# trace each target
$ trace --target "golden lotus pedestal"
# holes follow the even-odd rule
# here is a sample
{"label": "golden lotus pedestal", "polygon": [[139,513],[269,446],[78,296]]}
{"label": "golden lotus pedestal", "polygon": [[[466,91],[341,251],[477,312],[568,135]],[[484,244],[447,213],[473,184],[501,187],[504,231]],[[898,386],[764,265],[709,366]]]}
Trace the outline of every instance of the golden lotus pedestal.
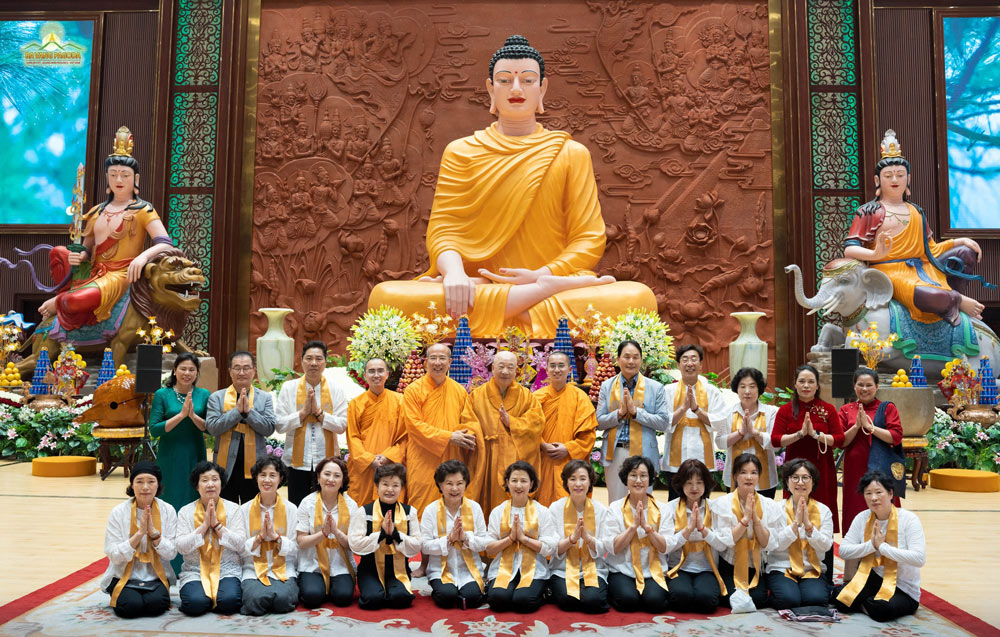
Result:
{"label": "golden lotus pedestal", "polygon": [[[101,463],[100,477],[103,481],[117,466],[122,465],[124,477],[128,478],[130,471],[143,444],[145,435],[145,427],[107,427],[95,426],[92,431],[92,435],[99,440],[99,459]],[[112,446],[122,448],[122,457],[115,462],[112,457]]]}

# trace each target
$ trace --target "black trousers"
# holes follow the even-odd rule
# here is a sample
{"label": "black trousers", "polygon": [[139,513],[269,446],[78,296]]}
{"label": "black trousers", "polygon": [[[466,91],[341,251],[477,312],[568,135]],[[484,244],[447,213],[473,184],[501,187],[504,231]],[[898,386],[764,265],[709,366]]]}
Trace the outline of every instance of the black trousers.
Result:
{"label": "black trousers", "polygon": [[330,586],[328,594],[321,573],[307,572],[298,574],[299,598],[304,607],[311,609],[316,608],[326,602],[331,602],[335,605],[341,607],[349,606],[353,603],[355,584],[353,578],[348,574],[337,575],[330,578]]}
{"label": "black trousers", "polygon": [[668,580],[669,594],[669,606],[673,612],[684,612],[702,614],[710,614],[714,612],[720,603],[721,591],[714,573],[710,571],[695,573],[679,570],[675,577]]}
{"label": "black trousers", "polygon": [[549,579],[549,585],[553,601],[561,610],[569,612],[581,612],[591,614],[606,613],[609,609],[607,582],[598,576],[598,586],[594,587],[584,585],[581,577],[579,592],[580,599],[568,596],[565,578],[554,576]]}
{"label": "black trousers", "polygon": [[227,577],[220,580],[217,595],[215,608],[213,610],[211,598],[206,595],[200,580],[189,582],[182,587],[179,593],[181,602],[180,609],[184,614],[191,616],[201,616],[212,610],[221,615],[233,615],[239,613],[242,603],[242,592],[240,579],[235,577]]}
{"label": "black trousers", "polygon": [[[120,592],[116,605],[112,607],[114,614],[121,618],[155,617],[161,615],[169,609],[170,605],[169,590],[158,580],[150,591],[126,587]],[[113,578],[106,590],[111,595],[119,582],[119,578]]]}
{"label": "black trousers", "polygon": [[830,593],[830,587],[825,577],[811,578],[804,578],[797,582],[781,571],[768,572],[765,577],[770,594],[770,599],[772,607],[778,610],[788,609],[803,606],[828,606]]}
{"label": "black trousers", "polygon": [[309,494],[317,483],[315,475],[313,471],[288,468],[287,477],[288,500],[298,506],[304,497]]}
{"label": "black trousers", "polygon": [[[400,609],[409,607],[414,599],[414,595],[406,589],[405,585],[395,578],[393,567],[392,556],[388,554],[385,558],[385,586],[383,586],[374,567],[365,568],[363,563],[358,572],[359,607],[365,610],[378,610],[384,608]],[[409,569],[407,565],[407,572],[409,575]]]}
{"label": "black trousers", "polygon": [[479,589],[479,585],[474,581],[468,583],[460,588],[452,583],[443,583],[441,579],[437,578],[429,582],[432,589],[431,598],[438,607],[445,609],[457,608],[463,610],[475,609],[486,603],[486,594]]}
{"label": "black trousers", "polygon": [[535,612],[545,603],[544,594],[548,580],[544,579],[534,578],[529,586],[518,589],[517,586],[520,581],[520,571],[514,575],[507,587],[500,587],[495,585],[495,580],[490,581],[487,591],[487,600],[491,609],[497,612],[505,612],[509,611],[523,613]]}
{"label": "black trousers", "polygon": [[863,610],[869,617],[878,622],[886,622],[895,620],[901,617],[915,613],[920,603],[898,588],[889,600],[884,601],[874,600],[883,582],[883,578],[872,571],[865,585],[849,607],[835,598],[844,586],[835,587],[831,594],[831,600],[840,612],[859,612]]}
{"label": "black trousers", "polygon": [[641,594],[637,591],[635,578],[615,572],[610,572],[608,582],[608,599],[611,606],[621,612],[638,612],[661,613],[667,610],[669,601],[668,592],[659,586],[653,578],[644,578],[644,589]]}
{"label": "black trousers", "polygon": [[[736,588],[734,580],[734,575],[733,566],[723,559],[719,559],[718,568],[721,577],[727,589],[727,595],[721,597],[720,601],[723,606],[730,607],[729,599]],[[749,590],[748,593],[757,609],[759,610],[766,607],[768,601],[766,580],[762,572],[757,585]],[[748,570],[748,583],[753,581],[755,569],[751,567]]]}
{"label": "black trousers", "polygon": [[255,480],[244,477],[244,456],[245,442],[241,439],[233,469],[228,479],[221,492],[221,497],[228,500],[242,504],[253,500],[260,491]]}

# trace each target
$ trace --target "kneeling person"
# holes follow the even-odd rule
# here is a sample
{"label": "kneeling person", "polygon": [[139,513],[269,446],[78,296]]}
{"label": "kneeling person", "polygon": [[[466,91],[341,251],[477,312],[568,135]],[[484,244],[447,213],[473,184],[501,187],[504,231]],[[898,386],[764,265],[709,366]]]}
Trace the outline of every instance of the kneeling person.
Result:
{"label": "kneeling person", "polygon": [[297,549],[295,534],[297,512],[296,505],[284,499],[277,492],[287,474],[283,463],[277,456],[269,455],[255,463],[250,472],[260,492],[252,501],[241,505],[240,512],[249,534],[243,549],[242,614],[257,616],[269,613],[287,613],[295,609],[299,595],[296,575]]}
{"label": "kneeling person", "polygon": [[420,553],[422,541],[416,509],[397,501],[406,482],[406,468],[397,462],[377,467],[374,478],[379,499],[356,510],[351,519],[348,535],[351,551],[362,556],[358,571],[359,606],[366,610],[378,610],[384,608],[405,608],[412,604],[414,597],[411,587],[408,559]]}
{"label": "kneeling person", "polygon": [[301,601],[306,608],[315,608],[328,601],[339,607],[347,607],[353,602],[356,574],[354,554],[350,549],[347,535],[351,519],[358,508],[353,499],[347,494],[350,482],[347,463],[339,457],[327,457],[316,465],[316,485],[313,492],[303,498],[298,508],[296,529],[299,552],[298,579]]}
{"label": "kneeling person", "polygon": [[483,568],[479,553],[485,550],[489,541],[485,519],[478,503],[464,497],[470,478],[468,467],[459,460],[447,460],[436,468],[434,478],[442,498],[429,504],[424,510],[421,525],[424,555],[429,557],[427,575],[432,591],[432,599],[441,608],[475,609],[485,603]]}

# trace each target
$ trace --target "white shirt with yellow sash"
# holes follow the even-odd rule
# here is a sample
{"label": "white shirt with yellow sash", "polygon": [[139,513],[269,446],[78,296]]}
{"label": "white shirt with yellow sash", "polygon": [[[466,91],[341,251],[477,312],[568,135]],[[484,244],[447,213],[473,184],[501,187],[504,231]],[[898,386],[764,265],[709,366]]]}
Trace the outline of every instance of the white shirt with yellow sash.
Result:
{"label": "white shirt with yellow sash", "polygon": [[[833,546],[833,519],[830,508],[812,498],[809,503],[815,503],[819,513],[819,526],[815,525],[811,536],[806,535],[805,529],[789,523],[789,511],[794,519],[794,510],[785,510],[785,524],[777,533],[777,545],[774,550],[766,551],[766,572],[784,571],[792,568],[789,552],[793,542],[805,542],[813,549],[812,553],[817,559],[819,563],[814,563],[808,548],[802,552],[805,571],[814,570],[821,574],[825,571],[823,560],[827,551]],[[788,500],[781,502],[782,508],[786,507]]]}
{"label": "white shirt with yellow sash", "polygon": [[[612,545],[614,538],[625,531],[627,527],[624,517],[623,508],[626,498],[614,501],[608,505],[609,513],[605,518],[606,523],[601,536],[612,538]],[[636,570],[633,565],[630,546],[625,546],[621,552],[617,554],[609,551],[605,558],[610,572],[616,572],[634,578]],[[639,558],[643,568],[643,578],[651,578],[650,559],[659,559],[661,566],[661,571],[665,574],[667,570],[666,555],[660,553],[650,546],[643,545],[639,553]],[[664,535],[673,528],[673,517],[668,517],[662,514],[667,510],[667,504],[659,500],[654,501],[660,513],[660,522],[657,532]],[[643,538],[647,535],[640,526],[636,532],[636,538]],[[636,509],[630,505],[633,517]],[[647,502],[653,501],[653,498],[648,498]],[[650,550],[655,554],[651,557]]]}
{"label": "white shirt with yellow sash", "polygon": [[[680,561],[685,543],[706,542],[711,550],[712,556],[718,567],[719,551],[725,551],[726,547],[722,540],[713,515],[711,528],[707,528],[705,537],[697,529],[692,531],[687,540],[677,531],[676,518],[678,505],[683,501],[688,518],[692,515],[692,511],[686,504],[686,498],[677,498],[667,503],[663,511],[663,517],[665,521],[666,531],[661,532],[666,541],[667,555],[667,562],[669,569],[673,569]],[[688,554],[680,568],[681,571],[692,573],[712,572],[712,568],[703,551],[693,551],[689,550]],[[706,511],[710,506],[710,501],[704,500],[701,505],[702,522],[704,520]]]}
{"label": "white shirt with yellow sash", "polygon": [[[456,517],[460,517],[461,509],[453,514],[445,508],[446,532],[443,536],[438,533],[438,512],[443,500],[439,499],[427,505],[424,510],[421,522],[422,550],[423,555],[432,556],[427,565],[427,580],[441,579],[442,570],[440,556],[447,555],[447,568],[457,587],[460,588],[476,580],[466,564],[463,554],[456,546],[449,544],[447,534],[452,529]],[[486,548],[490,541],[487,531],[487,525],[481,507],[477,502],[467,499],[472,513],[474,529],[466,529],[463,521],[463,548],[471,551],[474,563],[483,578],[483,565],[480,555]]]}
{"label": "white shirt with yellow sash", "polygon": [[[284,572],[286,579],[297,577],[297,560],[298,552],[296,526],[297,522],[297,507],[292,503],[284,499],[285,517],[283,524],[285,531],[281,533],[281,523],[274,521],[275,530],[281,535],[281,545],[276,555],[285,558]],[[260,556],[262,544],[254,552],[253,547],[256,535],[250,534],[250,510],[255,500],[251,500],[240,505],[240,514],[243,519],[243,523],[248,531],[248,537],[244,544],[242,555],[243,570],[242,575],[242,580],[249,580],[258,579],[255,569],[254,558]],[[275,555],[267,553],[268,569],[266,576],[273,581],[276,576],[273,569]],[[274,505],[268,506],[261,504],[260,509],[261,525],[266,512],[274,520]]]}
{"label": "white shirt with yellow sash", "polygon": [[[121,578],[129,563],[132,562],[137,552],[129,543],[130,534],[132,498],[114,506],[110,514],[106,530],[104,550],[109,559],[109,564],[100,581],[101,590],[105,590],[113,578]],[[172,506],[156,497],[160,515],[160,529],[161,539],[155,549],[170,584],[177,581],[170,562],[177,554],[174,540],[177,522],[177,514]],[[151,582],[159,579],[151,563],[135,560],[128,580],[132,581]],[[139,542],[138,553],[146,553],[148,539],[144,536]],[[143,509],[137,509],[137,523],[141,525],[144,514]]]}
{"label": "white shirt with yellow sash", "polygon": [[[590,500],[594,507],[595,519],[595,530],[592,534],[596,541],[596,548],[588,550],[595,563],[598,577],[606,581],[609,571],[605,556],[613,551],[614,537],[605,534],[608,525],[607,518],[610,509],[592,497]],[[549,510],[555,524],[560,541],[566,536],[565,527],[566,501],[569,497],[563,497],[551,504]],[[549,563],[550,576],[555,576],[565,579],[566,563],[566,552],[560,555],[555,551]],[[582,517],[584,512],[576,511],[576,518]],[[584,546],[581,539],[579,546]]]}
{"label": "white shirt with yellow sash", "polygon": [[[533,500],[537,515],[538,539],[541,543],[541,550],[535,554],[536,563],[532,576],[533,581],[544,580],[550,576],[548,558],[554,555],[558,540],[557,530],[548,508]],[[492,509],[488,524],[488,542],[494,542],[501,539],[501,528],[503,524],[503,514],[509,500]],[[507,524],[512,526],[514,516],[518,515],[523,529],[527,530],[525,507],[517,507],[511,506]],[[502,561],[502,555],[498,554],[490,563],[487,581],[496,579]],[[513,553],[511,572],[512,577],[521,571],[522,551],[518,550]]]}
{"label": "white shirt with yellow sash", "polygon": [[[762,490],[780,486],[776,466],[774,449],[771,442],[771,433],[773,429],[778,408],[758,402],[757,409],[757,414],[763,414],[764,437],[761,447],[763,451],[763,457],[756,453],[763,466],[763,475],[761,475],[758,490]],[[731,408],[725,411],[721,418],[712,420],[715,437],[715,446],[726,451],[725,464],[722,475],[725,486],[730,488],[731,484],[732,463],[734,459],[733,447],[726,447],[727,438],[733,431],[734,418],[738,415],[742,421],[743,410],[738,400]],[[742,441],[749,441],[749,450],[756,452],[752,437],[747,435]],[[757,415],[750,417],[755,422],[751,425],[756,427]]]}
{"label": "white shirt with yellow sash", "polygon": [[[301,385],[306,383],[305,377],[285,382],[278,394],[275,406],[276,420],[275,432],[285,434],[285,451],[282,458],[286,465],[299,470],[312,470],[318,462],[329,456],[334,455],[335,450],[327,450],[323,429],[337,435],[346,432],[348,403],[350,399],[346,394],[341,383],[335,381],[324,372],[332,410],[324,413],[322,423],[313,422],[306,425],[306,437],[303,449],[303,460],[301,465],[294,465],[292,453],[295,435],[302,427],[299,417],[298,393]],[[318,404],[323,405],[323,397],[320,383],[312,386]]]}
{"label": "white shirt with yellow sash", "polygon": [[[320,498],[324,521],[327,514],[331,514],[335,525],[339,518],[339,505],[336,501],[331,509],[322,502],[319,492],[311,492],[303,498],[297,509],[297,521],[295,531],[295,536],[299,532],[310,534],[316,533],[323,525],[315,525],[315,513],[316,501]],[[320,573],[320,566],[317,557],[317,546],[298,549],[298,572],[305,573]],[[354,571],[349,568],[339,547],[331,547],[327,549],[331,577],[342,575],[353,575]],[[349,518],[353,520],[353,514],[358,508],[354,500],[344,490],[343,495],[348,511]],[[353,557],[349,547],[347,547],[347,556]]]}
{"label": "white shirt with yellow sash", "polygon": [[[725,548],[719,551],[719,556],[731,565],[734,563],[734,553],[735,543],[732,536],[732,529],[741,523],[734,514],[732,508],[732,499],[733,493],[721,495],[710,501],[712,516],[712,525],[718,534],[719,540]],[[773,500],[757,496],[761,504],[763,525],[768,529],[770,537],[767,546],[760,546],[760,554],[762,563],[767,552],[777,548],[777,538],[778,534],[785,524],[785,515],[783,505]],[[751,523],[746,533],[746,537],[753,538],[753,524]]]}
{"label": "white shirt with yellow sash", "polygon": [[[920,568],[926,563],[926,544],[921,522],[917,515],[907,510],[900,508],[896,510],[898,516],[897,545],[893,546],[884,541],[876,552],[870,540],[865,541],[865,530],[871,511],[866,509],[857,515],[840,543],[839,554],[843,560],[861,558],[874,552],[877,556],[887,558],[897,563],[896,587],[916,601],[920,601]],[[876,566],[871,570],[884,578],[884,566]],[[876,522],[886,531],[888,520]]]}
{"label": "white shirt with yellow sash", "polygon": [[[661,469],[675,473],[682,461],[691,458],[704,461],[708,458],[713,460],[712,464],[705,464],[714,470],[714,448],[706,451],[701,428],[706,431],[710,446],[715,431],[711,424],[723,417],[728,410],[727,402],[721,391],[704,377],[699,375],[698,380],[705,392],[708,405],[699,405],[708,417],[710,425],[702,424],[700,428],[692,427],[684,427],[682,432],[676,432],[679,423],[671,423],[667,435],[663,436],[664,449],[661,455]],[[669,414],[673,413],[677,392],[687,392],[687,387],[682,380],[664,386],[664,398]],[[681,435],[680,452],[680,459],[675,465],[671,462],[671,446],[674,435]],[[684,415],[687,419],[699,419],[698,414],[688,409]]]}
{"label": "white shirt with yellow sash", "polygon": [[[379,547],[379,538],[382,531],[381,527],[373,525],[371,533],[367,533],[368,524],[372,522],[373,516],[362,507],[358,507],[352,514],[349,529],[347,534],[351,550],[358,555],[367,555],[375,552]],[[417,511],[415,507],[403,505],[406,511],[407,533],[402,532],[397,524],[396,530],[399,534],[400,542],[394,546],[407,558],[413,557],[421,551],[422,545],[422,539]],[[381,504],[377,498],[373,505],[373,509]]]}
{"label": "white shirt with yellow sash", "polygon": [[[240,513],[240,504],[220,498],[216,506],[224,505],[226,522],[221,531],[220,543],[222,547],[219,580],[229,577],[242,578],[242,568],[241,557],[247,535],[243,517]],[[181,508],[178,514],[177,531],[175,542],[178,551],[184,558],[178,581],[179,589],[191,581],[201,582],[201,556],[199,549],[205,542],[205,537],[196,532],[197,525],[193,522],[198,499]]]}

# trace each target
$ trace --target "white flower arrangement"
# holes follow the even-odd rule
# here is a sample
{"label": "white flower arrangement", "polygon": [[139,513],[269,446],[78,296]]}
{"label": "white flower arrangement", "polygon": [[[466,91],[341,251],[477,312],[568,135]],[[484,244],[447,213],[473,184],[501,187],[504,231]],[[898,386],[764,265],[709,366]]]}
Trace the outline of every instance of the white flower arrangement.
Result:
{"label": "white flower arrangement", "polygon": [[366,361],[374,357],[382,358],[391,369],[397,369],[405,362],[412,350],[421,346],[421,340],[413,321],[396,308],[381,306],[362,315],[352,327],[347,348],[350,359],[347,367],[360,373]]}
{"label": "white flower arrangement", "polygon": [[669,326],[661,320],[655,311],[630,308],[628,311],[609,321],[600,341],[602,351],[610,353],[614,356],[620,343],[627,340],[634,340],[641,346],[643,357],[643,366],[649,372],[674,366],[674,358],[673,337],[669,335]]}

